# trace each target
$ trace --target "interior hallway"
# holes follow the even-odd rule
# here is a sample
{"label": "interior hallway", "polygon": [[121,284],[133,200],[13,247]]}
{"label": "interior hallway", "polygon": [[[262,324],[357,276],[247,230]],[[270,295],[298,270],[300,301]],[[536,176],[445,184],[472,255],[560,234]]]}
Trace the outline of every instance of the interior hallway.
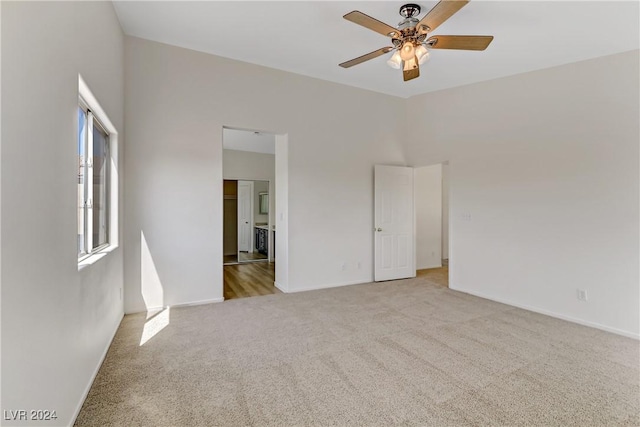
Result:
{"label": "interior hallway", "polygon": [[263,262],[251,262],[231,265],[224,265],[224,300],[281,293],[274,285],[275,277],[275,263]]}

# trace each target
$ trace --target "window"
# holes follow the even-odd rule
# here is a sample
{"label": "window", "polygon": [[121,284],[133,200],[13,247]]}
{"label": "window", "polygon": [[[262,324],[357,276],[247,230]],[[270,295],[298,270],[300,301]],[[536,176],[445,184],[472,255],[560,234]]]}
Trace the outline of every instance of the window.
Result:
{"label": "window", "polygon": [[78,167],[77,197],[78,203],[78,258],[82,259],[95,252],[109,245],[110,208],[109,203],[110,187],[109,183],[110,147],[110,136],[106,128],[94,114],[84,99],[80,98],[78,112],[78,138],[77,145]]}
{"label": "window", "polygon": [[76,147],[77,167],[77,244],[78,270],[82,270],[100,259],[118,247],[119,233],[118,131],[109,118],[81,76],[78,75],[78,100],[77,118],[78,122]]}

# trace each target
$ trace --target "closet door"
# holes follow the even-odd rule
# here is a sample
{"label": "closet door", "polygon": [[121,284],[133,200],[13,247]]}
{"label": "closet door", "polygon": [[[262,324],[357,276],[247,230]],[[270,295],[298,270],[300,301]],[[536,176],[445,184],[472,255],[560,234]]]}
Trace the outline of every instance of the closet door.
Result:
{"label": "closet door", "polygon": [[238,181],[238,251],[245,252],[253,252],[252,242],[253,214],[253,181]]}

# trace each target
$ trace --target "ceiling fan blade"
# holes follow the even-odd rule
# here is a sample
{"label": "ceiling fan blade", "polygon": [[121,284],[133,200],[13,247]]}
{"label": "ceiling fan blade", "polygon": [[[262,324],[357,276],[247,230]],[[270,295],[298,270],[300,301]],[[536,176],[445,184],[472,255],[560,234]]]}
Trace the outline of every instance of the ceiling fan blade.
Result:
{"label": "ceiling fan blade", "polygon": [[436,4],[418,24],[416,28],[420,29],[424,25],[429,27],[429,32],[433,31],[440,25],[448,19],[459,10],[467,4],[470,0],[442,0],[437,4]]}
{"label": "ceiling fan blade", "polygon": [[420,74],[419,66],[416,56],[412,60],[404,61],[403,72],[403,80],[408,81],[417,78]]}
{"label": "ceiling fan blade", "polygon": [[420,76],[419,68],[414,68],[416,69],[408,70],[404,70],[403,73],[403,77],[404,81],[408,81],[416,78]]}
{"label": "ceiling fan blade", "polygon": [[493,39],[493,36],[472,36],[445,35],[441,36],[431,36],[425,43],[435,49],[450,49],[473,50],[485,50]]}
{"label": "ceiling fan blade", "polygon": [[348,61],[339,64],[340,67],[347,68],[351,67],[385,54],[393,50],[393,47],[385,47],[369,53]]}
{"label": "ceiling fan blade", "polygon": [[389,25],[375,19],[361,12],[357,11],[353,11],[343,16],[345,19],[365,27],[386,36],[399,36],[399,33],[397,29]]}

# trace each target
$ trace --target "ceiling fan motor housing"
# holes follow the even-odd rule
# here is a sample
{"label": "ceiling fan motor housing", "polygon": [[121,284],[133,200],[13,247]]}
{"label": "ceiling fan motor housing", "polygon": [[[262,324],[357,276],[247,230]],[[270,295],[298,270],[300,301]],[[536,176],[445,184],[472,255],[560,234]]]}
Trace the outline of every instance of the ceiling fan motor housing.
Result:
{"label": "ceiling fan motor housing", "polygon": [[415,4],[405,4],[400,8],[399,13],[399,14],[405,18],[412,18],[420,14],[421,9],[419,5]]}
{"label": "ceiling fan motor housing", "polygon": [[423,43],[427,36],[427,32],[419,32],[416,27],[419,21],[415,18],[407,18],[399,24],[398,29],[399,34],[392,36],[392,43],[397,47],[403,44],[404,42],[409,41],[413,42],[416,45]]}
{"label": "ceiling fan motor housing", "polygon": [[416,4],[405,4],[400,9],[399,14],[405,18],[398,25],[398,30],[399,34],[392,35],[392,42],[395,47],[400,47],[406,41],[410,41],[417,45],[421,44],[426,38],[426,31],[418,31],[417,27],[419,20],[415,17],[420,14],[421,10],[420,6]]}

